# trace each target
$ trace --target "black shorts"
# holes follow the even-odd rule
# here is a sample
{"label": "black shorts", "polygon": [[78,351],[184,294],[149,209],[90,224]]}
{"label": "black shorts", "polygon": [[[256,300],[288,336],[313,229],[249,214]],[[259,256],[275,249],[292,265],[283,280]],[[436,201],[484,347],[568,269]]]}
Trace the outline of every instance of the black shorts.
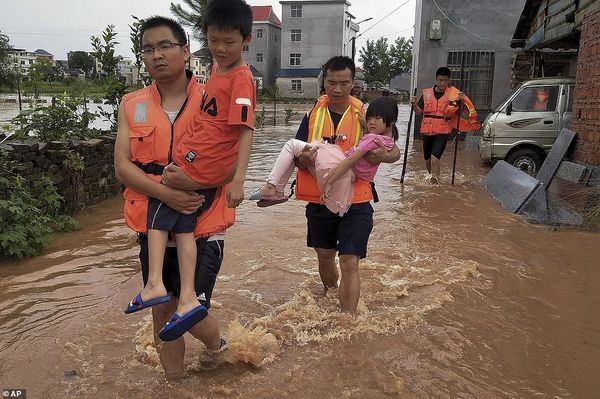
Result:
{"label": "black shorts", "polygon": [[423,152],[425,161],[431,159],[431,155],[435,156],[437,159],[441,159],[446,147],[448,140],[449,135],[445,134],[438,134],[434,135],[422,135],[423,145]]}
{"label": "black shorts", "polygon": [[312,248],[333,249],[338,250],[338,255],[355,255],[362,259],[366,257],[368,240],[373,227],[373,209],[370,202],[351,205],[347,213],[343,217],[333,213],[324,205],[313,203],[309,203],[306,207],[307,229],[307,246]]}
{"label": "black shorts", "polygon": [[197,217],[204,211],[210,208],[214,201],[217,188],[197,190],[197,193],[204,196],[204,202],[196,212],[188,215],[183,214],[173,209],[163,202],[154,198],[149,199],[147,219],[147,223],[148,229],[166,231],[170,231],[174,233],[189,233],[194,231]]}
{"label": "black shorts", "polygon": [[[197,250],[197,254],[195,276],[195,290],[199,300],[207,309],[210,308],[210,301],[215,283],[222,263],[223,258],[224,240],[218,240],[208,241],[206,237],[196,239]],[[165,253],[163,268],[163,282],[168,292],[177,297],[179,296],[180,288],[180,279],[176,247],[167,247]],[[149,269],[148,256],[148,239],[146,234],[138,234],[138,241],[140,248],[139,256],[141,265],[144,287],[147,282]]]}

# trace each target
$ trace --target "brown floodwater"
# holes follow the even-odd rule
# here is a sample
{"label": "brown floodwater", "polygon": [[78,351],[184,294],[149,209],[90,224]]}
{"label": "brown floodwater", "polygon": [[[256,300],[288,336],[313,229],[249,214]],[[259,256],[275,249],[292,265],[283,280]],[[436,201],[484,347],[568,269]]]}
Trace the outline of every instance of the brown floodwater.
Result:
{"label": "brown floodwater", "polygon": [[[227,233],[224,262],[214,293],[213,311],[230,343],[229,351],[210,357],[199,342],[187,336],[186,377],[177,383],[165,381],[152,341],[149,313],[123,315],[122,308],[141,287],[135,238],[123,223],[120,197],[86,209],[79,217],[82,228],[76,233],[54,235],[50,247],[38,258],[0,263],[0,388],[25,388],[29,398],[534,398],[600,398],[600,238],[598,234],[528,224],[522,217],[506,212],[479,184],[489,167],[480,163],[477,154],[459,150],[455,186],[449,185],[453,143],[443,159],[444,173],[441,186],[428,185],[419,149],[411,147],[405,184],[400,184],[401,163],[380,166],[376,181],[381,201],[375,205],[375,226],[370,240],[368,258],[361,263],[361,298],[356,318],[339,312],[336,292],[322,293],[314,251],[305,247],[305,221],[303,203],[294,201],[262,210],[249,201],[241,204],[236,224]],[[293,134],[293,127],[267,127],[256,134],[246,191],[259,187],[283,142]],[[400,129],[405,131],[408,110],[402,107]]]}

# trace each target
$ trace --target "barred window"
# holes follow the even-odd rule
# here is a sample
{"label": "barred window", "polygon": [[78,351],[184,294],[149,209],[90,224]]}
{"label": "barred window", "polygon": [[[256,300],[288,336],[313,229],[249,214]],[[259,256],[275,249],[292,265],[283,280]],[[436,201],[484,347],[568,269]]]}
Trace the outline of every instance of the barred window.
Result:
{"label": "barred window", "polygon": [[[448,54],[448,66],[451,71],[451,84],[465,93],[472,101],[477,109],[482,110],[488,110],[492,108],[492,94],[494,74],[495,55],[494,51],[450,51]],[[461,68],[463,71],[462,77],[463,81],[462,87],[460,87],[461,75]]]}

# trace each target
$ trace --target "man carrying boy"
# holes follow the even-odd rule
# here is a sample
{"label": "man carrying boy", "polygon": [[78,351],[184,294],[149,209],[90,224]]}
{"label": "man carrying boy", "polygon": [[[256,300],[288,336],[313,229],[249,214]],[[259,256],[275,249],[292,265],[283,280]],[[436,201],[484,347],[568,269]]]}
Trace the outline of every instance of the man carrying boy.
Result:
{"label": "man carrying boy", "polygon": [[[139,233],[140,257],[144,281],[148,279],[148,255],[146,219],[148,196],[158,199],[181,213],[191,214],[201,206],[203,199],[195,190],[222,185],[233,180],[231,187],[220,187],[211,207],[198,218],[194,233],[197,238],[195,289],[201,303],[209,308],[211,295],[222,260],[224,231],[235,222],[235,210],[228,207],[237,207],[243,198],[243,186],[252,138],[252,125],[239,128],[238,144],[240,149],[236,169],[225,179],[207,184],[198,183],[184,173],[181,167],[171,164],[163,168],[171,159],[174,144],[179,143],[193,121],[200,118],[199,113],[204,112],[215,119],[224,116],[218,111],[218,106],[238,105],[242,119],[253,121],[254,89],[249,104],[248,95],[241,101],[231,97],[231,104],[219,104],[216,96],[202,95],[201,89],[185,66],[189,53],[185,33],[179,24],[166,18],[156,17],[146,21],[141,30],[141,35],[145,66],[155,81],[153,85],[124,97],[119,114],[119,126],[115,150],[115,170],[118,179],[128,187],[125,193],[125,217],[128,225]],[[178,376],[183,372],[184,342],[181,337],[169,342],[161,342],[156,335],[176,308],[179,282],[176,248],[167,248],[164,261],[163,280],[167,288],[173,295],[172,300],[152,308],[155,338],[163,367],[167,376]],[[222,45],[239,47],[239,56],[235,60],[234,51],[227,51],[233,61],[224,67],[234,69],[236,64],[242,67],[241,50],[244,42],[250,41],[251,9],[242,1],[236,1],[237,11],[242,10],[244,23],[237,26],[228,18],[223,18],[222,5],[230,13],[234,1],[219,1],[215,11],[206,15],[205,30],[212,26],[211,33],[228,35],[228,41],[213,42],[212,51],[221,58]],[[220,337],[218,321],[209,313],[204,319],[190,329],[191,334],[202,341],[212,350],[224,349],[224,342]],[[165,115],[165,111],[178,112],[172,124]],[[243,153],[242,148],[248,148],[248,154]]]}

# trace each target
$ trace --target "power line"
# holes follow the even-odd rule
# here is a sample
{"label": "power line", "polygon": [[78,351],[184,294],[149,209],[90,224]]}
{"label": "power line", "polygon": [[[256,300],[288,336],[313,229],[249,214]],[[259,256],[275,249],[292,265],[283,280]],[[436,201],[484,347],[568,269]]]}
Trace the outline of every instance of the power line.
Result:
{"label": "power line", "polygon": [[378,21],[374,24],[372,25],[362,33],[357,36],[357,38],[361,36],[367,32],[385,19],[402,7],[411,1],[412,0],[407,0],[402,4],[383,17]]}
{"label": "power line", "polygon": [[432,0],[434,4],[441,14],[450,22],[457,27],[462,29],[466,32],[471,35],[482,39],[491,41],[495,41],[495,39],[490,38],[479,35],[470,31],[463,26],[455,22],[447,15],[444,12],[437,3],[436,0]]}
{"label": "power line", "polygon": [[385,37],[396,35],[409,30],[413,30],[414,28],[415,27],[410,27],[397,32],[387,34],[376,36],[366,38],[362,38],[362,40],[367,40],[376,39],[380,38]]}
{"label": "power line", "polygon": [[[3,32],[4,34],[11,35],[16,35],[39,36],[59,36],[82,37],[89,37],[93,35],[85,34],[81,34],[59,33],[50,33],[30,32]],[[116,35],[116,37],[120,37],[124,38],[129,36],[123,35]],[[100,33],[97,35],[101,35],[101,31]]]}

